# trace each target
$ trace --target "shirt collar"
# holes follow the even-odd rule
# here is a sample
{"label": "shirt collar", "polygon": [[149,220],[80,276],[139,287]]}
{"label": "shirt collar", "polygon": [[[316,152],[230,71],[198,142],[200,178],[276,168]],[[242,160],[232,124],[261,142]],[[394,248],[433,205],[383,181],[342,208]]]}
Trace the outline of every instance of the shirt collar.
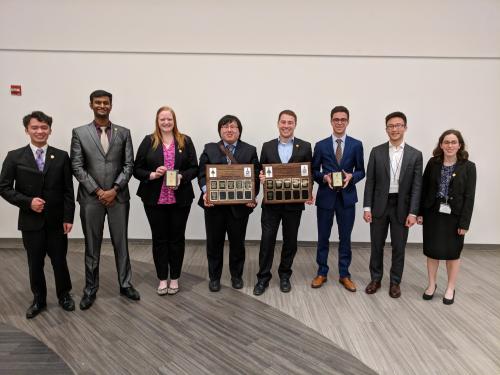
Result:
{"label": "shirt collar", "polygon": [[283,145],[292,144],[294,143],[294,137],[289,138],[288,142],[282,142],[279,136],[278,139],[278,143]]}
{"label": "shirt collar", "polygon": [[[230,144],[224,141],[223,142],[224,146],[226,147]],[[238,143],[238,141],[237,141],[232,144],[236,149],[236,147]]]}
{"label": "shirt collar", "polygon": [[[104,127],[106,130],[106,131],[111,128],[112,125],[111,120],[108,125]],[[93,123],[96,128],[96,129],[100,130],[102,127],[98,125],[94,120]]]}
{"label": "shirt collar", "polygon": [[36,151],[40,148],[43,149],[45,155],[46,155],[48,147],[48,144],[46,144],[42,147],[38,147],[34,145],[30,142],[30,144],[29,145],[34,155],[35,153],[36,155]]}
{"label": "shirt collar", "polygon": [[334,135],[336,134],[332,134],[332,139],[335,144],[337,139],[341,139],[343,144],[345,144],[346,137],[346,133],[343,133],[345,134],[341,137],[338,137]]}
{"label": "shirt collar", "polygon": [[390,143],[389,141],[389,149],[395,151],[404,150],[405,142],[403,141],[400,145],[396,147],[397,146],[392,145],[391,141]]}

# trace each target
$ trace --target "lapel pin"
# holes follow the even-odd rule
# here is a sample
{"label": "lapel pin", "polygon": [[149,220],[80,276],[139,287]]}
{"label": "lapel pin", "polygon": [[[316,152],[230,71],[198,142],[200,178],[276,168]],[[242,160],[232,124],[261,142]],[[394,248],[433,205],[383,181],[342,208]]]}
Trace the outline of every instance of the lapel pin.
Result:
{"label": "lapel pin", "polygon": [[299,146],[300,145],[296,144],[296,148],[299,148]]}
{"label": "lapel pin", "polygon": [[52,159],[56,158],[55,157],[55,156],[51,154],[50,157]]}
{"label": "lapel pin", "polygon": [[182,153],[182,149],[179,149],[178,152],[181,153]]}
{"label": "lapel pin", "polygon": [[453,172],[452,177],[455,177],[456,175],[456,173],[454,173]]}

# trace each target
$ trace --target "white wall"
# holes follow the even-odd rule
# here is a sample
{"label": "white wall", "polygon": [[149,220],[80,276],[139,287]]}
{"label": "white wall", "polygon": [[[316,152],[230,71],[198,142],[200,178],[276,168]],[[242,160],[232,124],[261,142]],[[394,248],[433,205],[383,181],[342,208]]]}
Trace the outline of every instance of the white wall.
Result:
{"label": "white wall", "polygon": [[[206,142],[217,140],[216,123],[226,113],[236,114],[243,122],[243,139],[257,146],[276,135],[276,116],[281,109],[291,108],[299,115],[296,135],[313,143],[331,134],[329,111],[335,105],[344,104],[352,110],[348,133],[364,142],[366,160],[371,147],[385,141],[384,116],[394,110],[403,110],[409,118],[407,141],[429,157],[440,133],[451,126],[462,130],[478,170],[476,205],[470,232],[466,238],[469,243],[500,243],[500,235],[492,219],[500,204],[493,198],[500,183],[498,168],[492,161],[500,158],[495,142],[500,137],[496,109],[500,100],[500,53],[499,6],[497,1],[443,2],[437,8],[424,0],[422,8],[408,5],[407,12],[394,16],[396,2],[378,1],[378,8],[347,5],[342,2],[316,2],[314,7],[294,1],[288,14],[279,10],[284,3],[217,2],[218,7],[209,7],[208,2],[194,1],[188,2],[160,1],[126,2],[78,2],[74,5],[56,1],[34,2],[1,1],[0,10],[0,110],[3,132],[0,142],[0,161],[7,151],[27,143],[21,123],[22,115],[38,108],[55,117],[50,144],[68,150],[72,128],[91,121],[93,115],[88,107],[88,94],[101,87],[114,93],[112,120],[131,128],[136,148],[144,135],[152,130],[155,110],[166,103],[176,110],[180,130],[193,137],[198,155]],[[133,196],[129,230],[131,238],[149,238],[150,234],[140,200]],[[0,237],[17,237],[16,224],[17,210],[2,200],[0,204]],[[187,238],[204,238],[204,222],[201,208],[193,204]],[[299,239],[316,241],[315,208],[309,207],[304,214]],[[362,219],[359,203],[353,241],[369,241],[369,231]],[[260,239],[260,207],[251,215],[247,238]],[[10,84],[23,84],[23,97],[11,97],[8,90]],[[478,17],[483,16],[474,29],[459,21]],[[418,228],[411,231],[410,242],[420,242],[422,231]],[[11,28],[15,18],[25,20],[17,32]],[[82,237],[80,223],[77,218],[73,237]],[[358,194],[362,200],[364,181],[358,184]],[[132,180],[130,186],[132,194],[137,190],[137,182]],[[412,26],[426,24],[425,31]],[[437,17],[446,12],[450,17]],[[102,26],[97,21],[107,18]],[[248,16],[236,18],[241,12]]]}

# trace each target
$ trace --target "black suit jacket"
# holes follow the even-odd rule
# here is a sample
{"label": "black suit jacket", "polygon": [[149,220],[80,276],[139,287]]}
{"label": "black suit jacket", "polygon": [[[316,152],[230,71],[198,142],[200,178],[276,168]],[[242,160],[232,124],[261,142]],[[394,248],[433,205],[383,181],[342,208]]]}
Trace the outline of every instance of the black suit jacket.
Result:
{"label": "black suit jacket", "polygon": [[[294,138],[293,150],[289,163],[312,162],[312,149],[311,144],[298,138]],[[260,159],[260,164],[268,164],[281,163],[278,151],[278,140],[277,138],[264,143],[262,147]],[[264,206],[273,209],[280,209],[282,208],[288,210],[304,210],[305,206],[304,203],[290,203],[286,204],[269,204]]]}
{"label": "black suit jacket", "polygon": [[[164,181],[164,178],[149,180],[150,173],[155,171],[157,167],[164,165],[163,147],[160,144],[154,151],[152,148],[152,140],[151,135],[147,135],[139,146],[134,164],[134,169],[133,174],[140,182],[137,194],[146,205],[153,205],[157,204]],[[195,148],[190,137],[185,136],[185,144],[183,149],[179,149],[178,144],[175,142],[175,158],[174,169],[178,170],[182,177],[180,184],[174,192],[177,204],[181,206],[190,206],[194,198],[194,194],[191,182],[198,175],[198,163]]]}
{"label": "black suit jacket", "polygon": [[[466,160],[462,160],[457,162],[453,175],[450,181],[448,196],[449,194],[448,202],[450,206],[452,214],[459,216],[458,228],[469,230],[473,209],[475,196],[476,178],[476,168],[473,162]],[[420,215],[423,215],[425,221],[425,211],[431,208],[436,202],[436,197],[438,193],[441,176],[442,161],[433,156],[428,162],[424,171],[422,196],[420,210]]]}
{"label": "black suit jacket", "polygon": [[[29,231],[40,230],[45,227],[62,229],[62,223],[73,223],[75,207],[71,165],[67,152],[48,146],[46,155],[44,171],[39,171],[32,151],[29,145],[9,152],[4,161],[0,177],[0,195],[10,203],[19,207],[18,229],[22,231]],[[44,210],[39,214],[31,209],[31,202],[35,196],[45,200]]]}
{"label": "black suit jacket", "polygon": [[[400,223],[405,223],[408,214],[418,215],[422,186],[422,172],[423,160],[421,152],[405,143],[400,169],[397,208],[397,215]],[[370,155],[366,173],[366,180],[364,194],[364,207],[371,207],[371,211],[374,217],[379,217],[384,214],[387,204],[390,186],[391,172],[389,156],[389,141],[373,148]]]}
{"label": "black suit jacket", "polygon": [[[201,188],[206,185],[206,175],[205,166],[208,164],[227,164],[227,159],[225,154],[220,149],[220,145],[223,145],[222,140],[216,143],[209,143],[205,145],[203,152],[200,157],[198,179],[199,187]],[[234,152],[234,156],[239,164],[254,164],[255,184],[255,196],[257,196],[260,188],[260,184],[258,176],[260,169],[259,161],[255,147],[243,141],[239,140]],[[254,210],[244,205],[239,204],[237,205],[230,205],[232,212],[235,217],[241,217],[249,214]],[[217,209],[219,206],[211,207],[205,207],[203,203],[203,191],[197,204],[199,204],[203,209]]]}

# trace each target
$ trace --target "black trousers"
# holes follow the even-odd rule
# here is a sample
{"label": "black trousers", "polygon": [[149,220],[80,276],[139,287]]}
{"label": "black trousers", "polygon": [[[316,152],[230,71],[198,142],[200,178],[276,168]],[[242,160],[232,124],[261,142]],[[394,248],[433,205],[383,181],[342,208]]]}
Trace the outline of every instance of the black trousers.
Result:
{"label": "black trousers", "polygon": [[370,227],[371,245],[370,267],[371,280],[376,281],[380,281],[383,276],[383,267],[384,247],[388,232],[390,226],[392,253],[392,262],[390,272],[390,282],[398,284],[401,282],[404,266],[405,250],[408,234],[408,227],[398,221],[397,214],[397,197],[394,198],[390,197],[383,215],[377,218],[373,217]]}
{"label": "black trousers", "polygon": [[62,223],[60,228],[46,228],[36,231],[23,231],[22,235],[24,246],[27,252],[29,271],[30,285],[35,301],[43,304],[46,302],[47,290],[44,272],[44,264],[45,256],[48,255],[51,261],[54,273],[57,296],[59,300],[71,291],[72,285],[66,259],[68,244],[67,236],[63,232]]}
{"label": "black trousers", "polygon": [[170,274],[170,279],[177,279],[180,277],[185,250],[185,234],[186,226],[191,206],[179,206],[176,204],[164,204],[160,205],[144,205],[145,211],[151,228],[152,236],[152,245],[153,257],[157,275],[159,280],[167,280]]}
{"label": "black trousers", "polygon": [[245,259],[245,243],[246,232],[249,214],[237,218],[232,212],[231,207],[227,206],[217,206],[205,210],[205,222],[207,242],[207,253],[209,273],[210,280],[220,280],[223,267],[223,254],[225,237],[227,232],[229,243],[229,263],[230,273],[232,278],[242,278],[243,270]]}
{"label": "black trousers", "polygon": [[282,234],[283,240],[280,264],[278,270],[279,279],[289,279],[292,273],[292,264],[297,251],[297,238],[302,214],[302,210],[287,210],[282,207],[269,207],[264,205],[262,208],[261,223],[262,232],[260,245],[259,258],[259,271],[257,274],[257,279],[267,282],[272,278],[271,271],[273,262],[276,238],[280,223],[282,224]]}

